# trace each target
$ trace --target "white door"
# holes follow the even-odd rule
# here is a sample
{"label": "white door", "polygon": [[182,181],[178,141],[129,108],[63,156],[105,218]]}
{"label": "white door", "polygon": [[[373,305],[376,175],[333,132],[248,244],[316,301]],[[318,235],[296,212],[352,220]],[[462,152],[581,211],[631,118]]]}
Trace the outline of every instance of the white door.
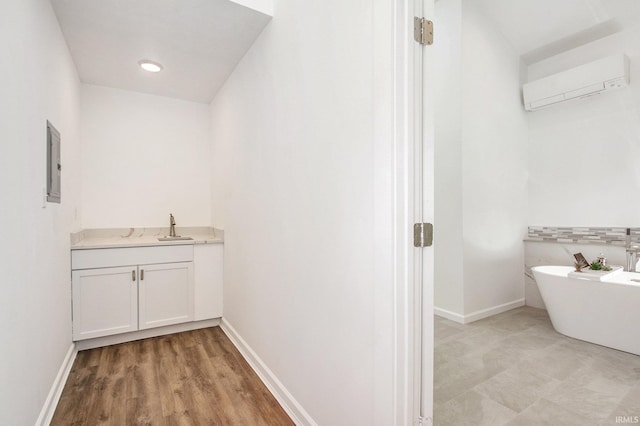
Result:
{"label": "white door", "polygon": [[136,266],[124,267],[78,270],[72,271],[73,328],[73,337],[74,341],[138,330],[137,275]]}
{"label": "white door", "polygon": [[[434,78],[433,53],[429,45],[422,45],[415,43],[416,124],[415,149],[415,196],[414,211],[415,223],[434,223],[434,91],[433,84]],[[418,366],[420,380],[418,385],[420,389],[419,416],[422,420],[422,424],[433,424],[433,369],[434,327],[433,314],[434,276],[434,253],[433,246],[421,248],[416,248],[415,268],[416,298],[416,342],[419,349]],[[416,0],[416,16],[434,20],[434,0]],[[434,22],[434,43],[437,43],[437,22]]]}
{"label": "white door", "polygon": [[139,265],[139,328],[144,329],[192,321],[194,316],[193,277],[193,262],[174,263],[151,265]]}

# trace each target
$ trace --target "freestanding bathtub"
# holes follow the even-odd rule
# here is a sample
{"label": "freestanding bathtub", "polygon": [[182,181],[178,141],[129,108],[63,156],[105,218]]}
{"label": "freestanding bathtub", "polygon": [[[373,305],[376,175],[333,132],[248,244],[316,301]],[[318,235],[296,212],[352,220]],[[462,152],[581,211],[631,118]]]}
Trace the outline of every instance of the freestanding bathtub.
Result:
{"label": "freestanding bathtub", "polygon": [[531,268],[554,328],[559,332],[567,336],[635,354],[640,356],[640,273],[620,271],[598,281],[570,277],[567,275],[575,269],[568,266],[540,266]]}

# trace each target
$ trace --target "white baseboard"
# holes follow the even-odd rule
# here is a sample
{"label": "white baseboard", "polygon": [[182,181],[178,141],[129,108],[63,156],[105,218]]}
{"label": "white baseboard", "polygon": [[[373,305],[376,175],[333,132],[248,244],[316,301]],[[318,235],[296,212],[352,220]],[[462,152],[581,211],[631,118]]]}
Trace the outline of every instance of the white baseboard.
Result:
{"label": "white baseboard", "polygon": [[444,309],[439,308],[434,306],[434,314],[440,317],[442,317],[453,321],[461,324],[465,324],[464,316]]}
{"label": "white baseboard", "polygon": [[525,302],[525,298],[521,298],[507,303],[484,309],[473,312],[465,316],[465,323],[469,323],[475,321],[495,315],[519,307],[524,306]]}
{"label": "white baseboard", "polygon": [[469,323],[495,315],[525,305],[525,299],[522,298],[503,304],[480,310],[464,315],[459,314],[439,308],[434,307],[434,314],[441,317],[463,324]]}
{"label": "white baseboard", "polygon": [[37,426],[45,426],[49,425],[53,417],[56,408],[69,375],[78,351],[74,343],[72,343],[66,355],[55,379],[52,385],[39,416],[38,417],[35,424]]}
{"label": "white baseboard", "polygon": [[221,328],[236,347],[269,390],[291,418],[294,423],[299,426],[317,426],[317,424],[279,380],[254,351],[249,346],[229,323],[226,319],[222,318],[220,326]]}

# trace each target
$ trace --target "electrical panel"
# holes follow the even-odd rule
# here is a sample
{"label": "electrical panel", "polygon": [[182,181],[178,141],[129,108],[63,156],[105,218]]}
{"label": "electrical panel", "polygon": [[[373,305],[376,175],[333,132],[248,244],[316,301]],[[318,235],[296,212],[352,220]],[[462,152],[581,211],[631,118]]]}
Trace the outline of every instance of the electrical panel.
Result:
{"label": "electrical panel", "polygon": [[61,170],[60,149],[61,141],[60,134],[51,123],[47,120],[47,202],[61,203]]}

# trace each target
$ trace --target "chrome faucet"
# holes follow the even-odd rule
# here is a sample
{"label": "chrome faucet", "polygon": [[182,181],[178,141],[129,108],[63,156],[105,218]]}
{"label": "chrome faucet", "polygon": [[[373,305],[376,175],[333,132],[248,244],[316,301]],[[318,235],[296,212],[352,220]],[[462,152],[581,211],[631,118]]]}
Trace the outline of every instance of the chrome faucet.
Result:
{"label": "chrome faucet", "polygon": [[627,271],[632,272],[636,272],[635,268],[636,268],[637,261],[638,247],[632,247],[634,248],[627,249]]}
{"label": "chrome faucet", "polygon": [[632,272],[636,272],[636,265],[638,261],[638,254],[640,251],[640,246],[636,245],[632,245],[631,242],[630,228],[626,228],[626,239],[625,243],[627,266],[627,271]]}
{"label": "chrome faucet", "polygon": [[176,224],[174,216],[171,213],[170,215],[170,225],[169,236],[175,237],[176,235],[175,230],[175,226]]}

